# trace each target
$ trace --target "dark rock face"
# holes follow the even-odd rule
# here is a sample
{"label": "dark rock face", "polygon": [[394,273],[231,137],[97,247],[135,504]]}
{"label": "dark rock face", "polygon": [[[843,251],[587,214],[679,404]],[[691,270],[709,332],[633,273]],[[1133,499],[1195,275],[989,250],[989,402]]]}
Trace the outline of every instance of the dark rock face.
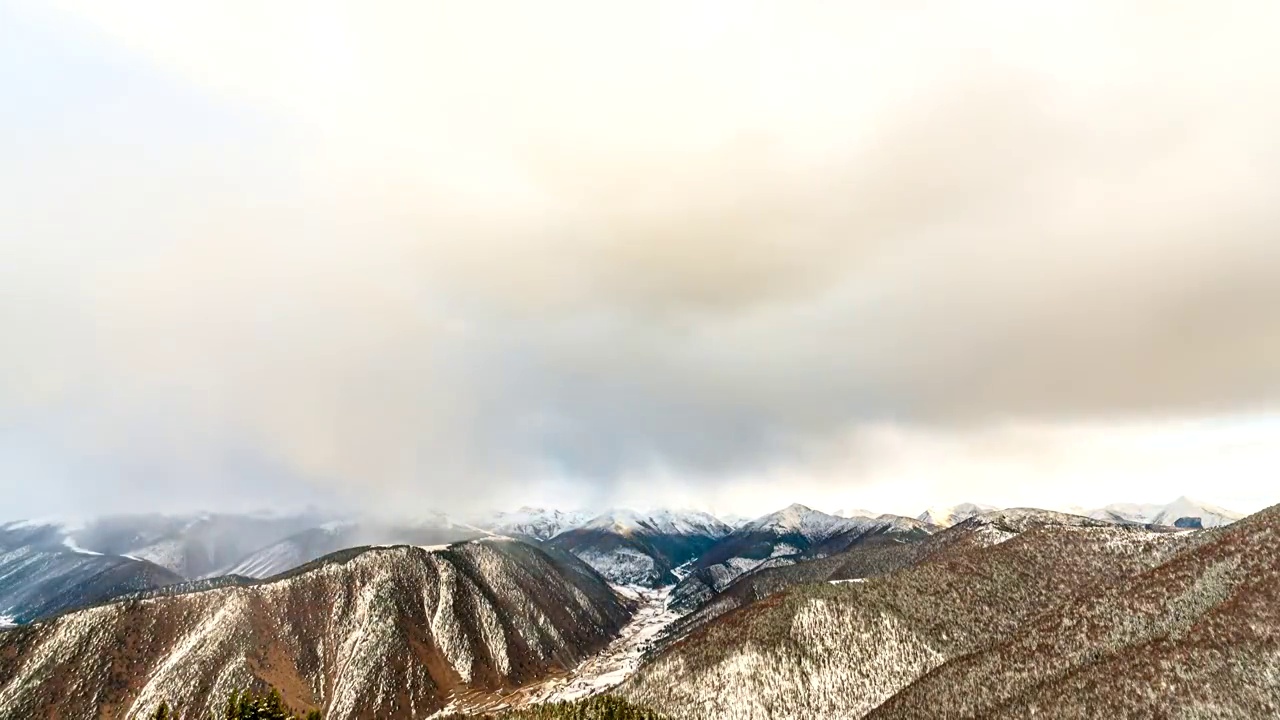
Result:
{"label": "dark rock face", "polygon": [[0,634],[0,718],[135,718],[164,699],[194,717],[206,717],[233,689],[274,685],[297,708],[319,708],[331,719],[423,717],[443,707],[454,692],[500,695],[521,684],[570,667],[609,643],[632,610],[592,569],[571,557],[555,557],[515,540],[484,540],[433,550],[407,546],[347,550],[268,581],[208,583],[203,590],[174,594],[161,592],[85,609]]}
{"label": "dark rock face", "polygon": [[1176,519],[1173,526],[1184,529],[1203,529],[1203,522],[1201,518],[1197,517],[1184,517]]}

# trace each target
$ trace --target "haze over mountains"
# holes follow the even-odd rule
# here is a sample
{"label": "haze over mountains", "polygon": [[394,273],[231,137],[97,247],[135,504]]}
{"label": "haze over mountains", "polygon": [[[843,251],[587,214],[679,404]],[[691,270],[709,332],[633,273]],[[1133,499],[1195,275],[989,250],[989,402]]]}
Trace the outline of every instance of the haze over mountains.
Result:
{"label": "haze over mountains", "polygon": [[[183,582],[225,576],[262,580],[347,548],[372,545],[434,546],[494,535],[518,538],[574,554],[614,584],[648,587],[676,586],[674,596],[684,608],[722,591],[738,577],[757,568],[777,567],[838,552],[874,537],[915,537],[948,525],[892,515],[837,517],[797,504],[733,527],[704,512],[661,510],[643,513],[619,508],[600,514],[529,508],[486,515],[466,523],[438,513],[410,522],[368,518],[334,518],[314,511],[298,515],[224,514],[111,516],[86,522],[18,521],[0,525],[0,617],[17,624],[131,593]],[[1240,517],[1228,511],[1182,498],[1167,505],[1115,505],[1085,514],[1112,522],[1215,527]],[[978,505],[923,512],[921,517],[955,521],[974,514]]]}
{"label": "haze over mountains", "polygon": [[[1226,525],[1227,512],[1182,498],[1134,516],[1097,518],[1033,509],[990,510],[945,527],[897,515],[838,517],[795,504],[733,528],[702,512],[610,510],[541,541],[533,533],[571,514],[530,508],[491,518],[512,537],[438,515],[413,525],[326,521],[311,530],[344,539],[383,530],[389,543],[339,550],[260,581],[239,574],[187,579],[146,559],[98,553],[81,542],[128,550],[125,517],[74,526],[13,522],[0,527],[3,587],[28,589],[17,597],[20,624],[0,636],[0,717],[132,718],[164,699],[200,716],[235,687],[271,684],[295,707],[322,709],[328,718],[422,718],[439,711],[476,712],[611,691],[680,720],[837,717],[933,718],[941,701],[955,717],[1077,717],[1062,692],[1133,711],[1214,702],[1230,718],[1280,711],[1280,690],[1264,669],[1280,646],[1280,622],[1267,599],[1280,592],[1275,509]],[[297,525],[322,517],[191,517],[184,523],[138,515],[135,542],[154,547],[159,526],[165,543],[208,548],[217,527],[269,527],[267,550],[298,541]],[[1232,638],[1210,662],[1201,649],[1207,637]],[[67,589],[83,586],[82,610],[66,599]],[[1037,674],[1009,676],[1007,657]],[[1157,704],[1147,694],[1153,671],[1162,684]],[[1098,663],[1124,665],[1123,678],[1094,667]],[[449,533],[460,536],[454,544],[422,546]],[[1176,514],[1177,526],[1143,521]],[[131,583],[107,585],[129,567]],[[978,691],[990,681],[1003,684],[1000,692]],[[929,516],[965,514],[965,506]],[[1261,674],[1239,669],[1261,662]],[[1149,668],[1153,652],[1167,661]],[[245,557],[282,556],[258,550]]]}

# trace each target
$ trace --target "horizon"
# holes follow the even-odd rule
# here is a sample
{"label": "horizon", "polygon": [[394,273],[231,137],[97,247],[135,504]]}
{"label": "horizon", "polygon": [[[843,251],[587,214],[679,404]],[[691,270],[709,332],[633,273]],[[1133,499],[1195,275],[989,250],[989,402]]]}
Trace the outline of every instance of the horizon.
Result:
{"label": "horizon", "polygon": [[820,513],[837,517],[853,517],[840,514],[849,510],[916,519],[930,511],[947,510],[964,505],[992,508],[988,512],[1026,509],[1045,510],[1067,514],[1084,516],[1088,513],[1112,509],[1135,508],[1153,509],[1187,501],[1212,510],[1221,510],[1244,517],[1266,509],[1272,506],[1247,510],[1226,507],[1183,494],[1166,502],[1152,501],[1119,501],[1097,506],[1073,506],[1051,507],[1026,505],[1004,506],[977,501],[929,505],[914,512],[903,512],[853,505],[837,507],[817,506],[802,502],[794,502],[767,510],[743,513],[696,507],[648,506],[611,506],[596,508],[564,507],[549,505],[491,509],[456,515],[438,509],[402,515],[329,510],[318,507],[292,508],[261,508],[249,510],[211,510],[193,509],[170,511],[147,511],[98,514],[0,517],[0,526],[33,525],[54,525],[80,529],[95,521],[115,517],[147,516],[152,515],[177,519],[224,515],[272,518],[302,517],[313,515],[318,518],[355,521],[371,519],[393,523],[421,521],[435,515],[447,520],[468,524],[495,519],[499,515],[512,515],[528,511],[558,512],[581,515],[588,521],[619,512],[632,512],[643,515],[661,512],[707,514],[723,522],[731,520],[750,522],[799,506]]}

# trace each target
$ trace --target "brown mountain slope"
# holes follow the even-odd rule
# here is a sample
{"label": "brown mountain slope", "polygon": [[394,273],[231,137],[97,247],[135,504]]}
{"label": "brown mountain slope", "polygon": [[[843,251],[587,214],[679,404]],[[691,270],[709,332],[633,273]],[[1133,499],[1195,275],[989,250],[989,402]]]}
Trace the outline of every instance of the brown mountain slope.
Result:
{"label": "brown mountain slope", "polygon": [[[865,578],[889,573],[917,562],[929,550],[923,538],[912,534],[870,533],[833,555],[798,562],[788,559],[785,563],[769,561],[739,577],[718,593],[708,591],[695,608],[673,623],[668,633],[668,638],[679,638],[727,613],[794,586],[809,583]],[[679,600],[673,595],[672,607],[683,610]]]}
{"label": "brown mountain slope", "polygon": [[[679,719],[854,718],[864,715],[927,672],[949,660],[1007,639],[1021,626],[1064,602],[1088,597],[1157,566],[1194,542],[1191,535],[1116,525],[1045,511],[1009,510],[972,518],[917,545],[919,560],[911,566],[888,575],[837,585],[824,583],[793,588],[724,615],[666,649],[619,689],[619,694]],[[945,705],[933,704],[933,717],[946,717]]]}
{"label": "brown mountain slope", "polygon": [[1205,537],[1209,540],[1122,584],[1060,606],[1020,628],[1009,639],[945,663],[912,684],[869,716],[873,718],[999,717],[1004,718],[1094,718],[1102,707],[1111,717],[1193,717],[1248,718],[1280,717],[1280,508],[1272,508]]}
{"label": "brown mountain slope", "polygon": [[165,699],[197,717],[204,717],[235,688],[272,685],[281,689],[290,705],[302,708],[320,707],[330,720],[421,717],[443,706],[455,691],[500,691],[575,664],[607,643],[628,618],[630,609],[593,571],[574,559],[551,555],[518,541],[484,540],[433,550],[404,546],[341,552],[264,583],[126,601],[87,609],[0,634],[0,718],[133,718]]}

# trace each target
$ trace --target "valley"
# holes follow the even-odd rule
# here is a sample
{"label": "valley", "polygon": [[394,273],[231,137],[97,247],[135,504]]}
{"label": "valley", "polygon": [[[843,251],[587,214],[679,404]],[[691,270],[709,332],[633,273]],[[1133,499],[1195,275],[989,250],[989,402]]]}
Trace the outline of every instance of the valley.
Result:
{"label": "valley", "polygon": [[[846,518],[795,505],[733,527],[705,515],[608,511],[539,541],[535,534],[569,521],[566,512],[522,510],[509,538],[494,524],[439,519],[396,527],[382,539],[436,540],[463,533],[455,542],[355,546],[308,560],[271,549],[300,536],[296,531],[245,557],[284,558],[279,571],[261,580],[242,573],[186,580],[171,572],[172,581],[122,587],[117,594],[26,619],[0,632],[0,718],[58,717],[132,720],[162,700],[199,715],[234,688],[278,687],[289,704],[338,720],[498,715],[610,694],[677,720],[931,717],[941,697],[959,718],[1036,711],[1038,717],[1056,717],[1048,700],[1100,661],[1133,666],[1124,690],[1095,678],[1089,691],[1111,703],[1127,703],[1112,692],[1141,697],[1137,677],[1164,676],[1171,704],[1209,696],[1167,673],[1196,676],[1206,637],[1233,636],[1229,657],[1208,664],[1239,692],[1212,700],[1236,715],[1280,706],[1275,684],[1252,685],[1229,669],[1242,662],[1268,664],[1280,648],[1280,622],[1265,599],[1280,595],[1280,568],[1273,543],[1280,530],[1275,509],[1222,525],[1222,511],[1179,501],[1177,525],[1141,522],[1171,515],[1162,505],[1122,518],[1109,511],[1076,515],[1035,509],[928,511],[925,516],[955,524],[864,512]],[[34,597],[64,577],[79,563],[155,564],[85,547],[89,535],[47,524],[0,525],[0,539],[24,545],[4,550],[11,567],[38,551],[54,575],[7,574],[4,581]],[[315,533],[349,539],[355,523],[315,519]],[[1169,670],[1136,669],[1157,647]],[[977,692],[996,677],[1008,693]],[[1024,669],[1006,678],[1011,657]],[[649,560],[633,575],[637,554]]]}

